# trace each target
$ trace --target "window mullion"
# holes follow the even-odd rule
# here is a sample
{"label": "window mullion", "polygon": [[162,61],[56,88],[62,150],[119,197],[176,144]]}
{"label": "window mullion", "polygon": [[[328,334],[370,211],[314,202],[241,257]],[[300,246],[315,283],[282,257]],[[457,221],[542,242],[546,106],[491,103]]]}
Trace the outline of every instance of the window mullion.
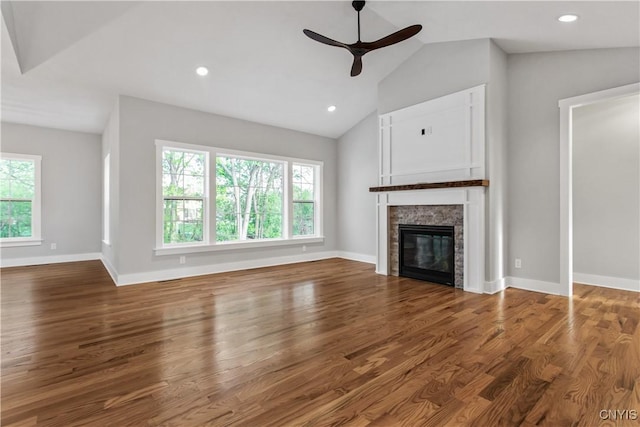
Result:
{"label": "window mullion", "polygon": [[318,236],[322,236],[324,234],[323,227],[323,216],[321,212],[322,207],[323,195],[323,178],[322,174],[323,172],[322,168],[318,167],[314,167],[314,231],[314,235]]}
{"label": "window mullion", "polygon": [[217,214],[216,197],[217,199],[217,187],[216,183],[217,177],[217,152],[209,152],[207,159],[207,166],[208,176],[207,189],[206,193],[208,198],[209,211],[206,219],[207,221],[209,241],[210,244],[215,244],[217,240],[216,228],[217,226],[216,220]]}
{"label": "window mullion", "polygon": [[156,247],[162,247],[164,244],[164,208],[165,210],[164,202],[163,179],[163,146],[156,143],[156,221]]}
{"label": "window mullion", "polygon": [[283,210],[284,214],[284,239],[290,239],[293,235],[293,177],[292,170],[293,166],[292,162],[286,162],[285,186],[286,186],[284,193],[285,193]]}
{"label": "window mullion", "polygon": [[206,196],[163,196],[164,201],[165,200],[192,200],[201,201],[205,202]]}

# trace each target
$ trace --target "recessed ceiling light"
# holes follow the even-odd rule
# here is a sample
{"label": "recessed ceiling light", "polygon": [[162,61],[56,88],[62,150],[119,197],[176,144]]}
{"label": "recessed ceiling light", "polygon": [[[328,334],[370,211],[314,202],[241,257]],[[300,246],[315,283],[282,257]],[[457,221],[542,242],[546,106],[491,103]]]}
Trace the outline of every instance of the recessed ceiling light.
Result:
{"label": "recessed ceiling light", "polygon": [[573,22],[577,20],[578,18],[578,16],[573,14],[567,14],[559,17],[558,20],[561,22]]}
{"label": "recessed ceiling light", "polygon": [[207,75],[209,71],[206,67],[201,66],[196,69],[196,73],[200,76],[205,76]]}
{"label": "recessed ceiling light", "polygon": [[336,110],[336,106],[334,105],[332,105],[328,107],[327,110],[329,112],[334,112]]}

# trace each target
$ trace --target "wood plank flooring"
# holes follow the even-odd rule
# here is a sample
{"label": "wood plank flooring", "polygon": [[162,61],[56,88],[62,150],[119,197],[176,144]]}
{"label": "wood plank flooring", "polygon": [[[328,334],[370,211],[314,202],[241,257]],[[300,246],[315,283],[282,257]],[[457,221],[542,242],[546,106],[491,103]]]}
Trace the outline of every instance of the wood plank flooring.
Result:
{"label": "wood plank flooring", "polygon": [[577,285],[572,299],[512,289],[496,295],[478,295],[410,279],[375,275],[372,265],[338,259],[116,288],[99,261],[2,269],[1,274],[2,322],[1,421],[3,426],[397,426],[536,426],[639,425],[640,405],[640,301],[637,293]]}

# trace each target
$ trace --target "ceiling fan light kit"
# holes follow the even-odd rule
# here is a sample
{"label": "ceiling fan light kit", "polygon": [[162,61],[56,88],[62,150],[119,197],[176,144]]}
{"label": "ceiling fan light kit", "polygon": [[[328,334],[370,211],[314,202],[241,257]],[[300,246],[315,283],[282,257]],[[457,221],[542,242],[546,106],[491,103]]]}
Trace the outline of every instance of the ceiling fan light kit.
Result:
{"label": "ceiling fan light kit", "polygon": [[315,41],[331,46],[340,47],[348,50],[354,57],[350,75],[353,77],[359,75],[362,70],[362,57],[367,53],[374,50],[395,44],[405,40],[417,34],[422,29],[422,25],[412,25],[373,42],[362,42],[360,38],[360,12],[365,6],[366,1],[353,1],[352,4],[358,15],[358,38],[357,42],[350,44],[339,42],[307,29],[302,30],[304,34]]}

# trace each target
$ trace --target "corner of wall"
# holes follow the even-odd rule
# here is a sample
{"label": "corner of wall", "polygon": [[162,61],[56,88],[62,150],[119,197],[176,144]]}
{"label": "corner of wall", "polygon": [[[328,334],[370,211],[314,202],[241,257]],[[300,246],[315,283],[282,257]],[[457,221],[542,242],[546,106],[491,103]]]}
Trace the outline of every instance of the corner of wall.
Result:
{"label": "corner of wall", "polygon": [[[120,182],[119,175],[120,111],[120,97],[118,97],[111,112],[102,135],[102,155],[103,159],[108,154],[110,155],[109,174],[109,243],[102,242],[101,251],[101,258],[107,269],[117,284],[118,251],[119,239],[118,233],[119,229],[119,188]],[[101,227],[101,240],[104,236],[104,229]],[[104,171],[101,170],[102,180],[104,180]],[[104,160],[100,163],[104,168]],[[101,189],[104,191],[104,181]],[[101,199],[104,204],[104,196]],[[104,214],[104,205],[102,213]]]}
{"label": "corner of wall", "polygon": [[502,277],[502,278],[496,280],[490,281],[486,281],[484,287],[484,293],[489,294],[494,294],[502,291],[506,289],[506,278]]}
{"label": "corner of wall", "polygon": [[345,258],[367,262],[376,257],[376,207],[375,196],[368,192],[368,187],[377,185],[378,175],[378,118],[377,111],[373,111],[338,139],[337,148],[337,170],[338,174],[337,197],[337,250],[345,254]]}
{"label": "corner of wall", "polygon": [[506,233],[508,217],[507,212],[507,155],[508,143],[507,94],[508,90],[506,54],[491,38],[488,42],[489,68],[489,77],[487,86],[486,143],[486,171],[490,184],[488,189],[486,209],[487,209],[486,222],[487,238],[486,243],[487,253],[492,255],[486,258],[486,277],[489,284],[488,289],[504,289],[505,273],[508,261],[506,246]]}

